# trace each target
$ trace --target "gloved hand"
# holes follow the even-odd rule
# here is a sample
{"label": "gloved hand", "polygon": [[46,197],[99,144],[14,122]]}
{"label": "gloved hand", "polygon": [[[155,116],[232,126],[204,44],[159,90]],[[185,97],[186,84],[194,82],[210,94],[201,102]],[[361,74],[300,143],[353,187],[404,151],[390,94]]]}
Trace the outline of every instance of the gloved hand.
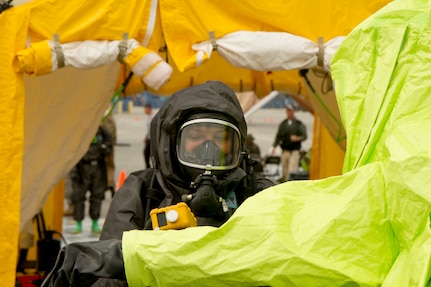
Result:
{"label": "gloved hand", "polygon": [[78,287],[90,286],[100,278],[108,278],[126,280],[124,265],[120,240],[114,239],[109,240],[89,242],[71,243],[61,249],[56,262],[50,273],[43,282],[41,287],[56,287],[69,286]]}

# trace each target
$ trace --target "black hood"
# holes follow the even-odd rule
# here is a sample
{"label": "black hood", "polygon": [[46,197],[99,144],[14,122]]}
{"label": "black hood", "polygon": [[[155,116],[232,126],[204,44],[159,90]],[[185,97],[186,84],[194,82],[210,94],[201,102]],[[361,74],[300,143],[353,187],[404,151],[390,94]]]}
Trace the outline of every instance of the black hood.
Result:
{"label": "black hood", "polygon": [[172,95],[153,118],[151,125],[151,159],[154,168],[159,170],[163,176],[170,189],[174,190],[179,194],[187,193],[189,189],[190,179],[181,167],[176,154],[177,133],[184,121],[194,115],[198,114],[204,116],[207,114],[212,117],[216,114],[221,114],[239,129],[241,136],[241,150],[243,150],[247,132],[247,127],[241,107],[234,92],[229,87],[222,83],[217,81],[211,81],[198,85],[180,91]]}

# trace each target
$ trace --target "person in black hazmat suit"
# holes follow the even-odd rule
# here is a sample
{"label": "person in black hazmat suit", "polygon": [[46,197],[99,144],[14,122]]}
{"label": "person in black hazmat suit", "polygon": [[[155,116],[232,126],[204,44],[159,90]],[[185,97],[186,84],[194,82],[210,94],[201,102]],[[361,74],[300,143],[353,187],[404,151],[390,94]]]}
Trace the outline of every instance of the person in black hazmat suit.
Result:
{"label": "person in black hazmat suit", "polygon": [[103,126],[99,125],[97,132],[92,141],[87,151],[70,173],[73,187],[71,198],[74,209],[73,212],[73,217],[76,222],[76,226],[73,233],[77,234],[82,232],[82,220],[84,220],[86,195],[87,191],[91,192],[89,210],[92,221],[92,232],[97,234],[101,231],[98,224],[98,220],[100,216],[101,208],[105,192],[108,188],[107,174],[107,170],[105,158],[112,150],[112,138],[109,132]]}
{"label": "person in black hazmat suit", "polygon": [[[179,91],[170,97],[151,122],[151,158],[153,167],[130,174],[121,188],[113,198],[106,218],[99,242],[77,243],[70,244],[61,251],[55,267],[42,286],[68,286],[74,282],[79,282],[80,286],[89,286],[100,277],[112,279],[100,279],[94,286],[127,286],[124,274],[120,240],[124,231],[136,229],[152,229],[149,213],[152,209],[173,205],[180,202],[186,202],[197,219],[198,225],[219,226],[226,222],[240,204],[248,197],[274,184],[271,180],[253,174],[253,162],[247,154],[244,147],[247,135],[247,127],[241,107],[234,92],[221,82],[209,81],[209,82]],[[79,252],[85,253],[85,266],[79,266]],[[111,256],[119,260],[103,260],[104,256]],[[87,259],[90,253],[95,255],[91,262]]]}

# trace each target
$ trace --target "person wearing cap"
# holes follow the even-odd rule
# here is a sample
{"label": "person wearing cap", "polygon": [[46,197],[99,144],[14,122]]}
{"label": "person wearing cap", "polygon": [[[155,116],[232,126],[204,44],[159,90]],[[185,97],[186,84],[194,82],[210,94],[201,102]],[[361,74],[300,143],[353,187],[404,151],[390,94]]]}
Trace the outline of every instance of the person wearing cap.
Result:
{"label": "person wearing cap", "polygon": [[[156,114],[151,123],[151,167],[143,170],[131,173],[113,198],[110,205],[99,241],[69,244],[63,248],[54,268],[42,286],[60,286],[60,284],[75,286],[88,286],[98,280],[93,286],[127,286],[124,270],[121,248],[121,240],[123,232],[131,230],[152,230],[153,226],[150,211],[185,203],[190,209],[197,221],[197,226],[210,226],[219,227],[227,221],[247,198],[275,184],[270,180],[253,172],[253,161],[248,155],[245,145],[247,134],[247,126],[242,109],[234,92],[226,85],[217,81],[210,81],[180,91],[172,95]],[[85,253],[86,260],[77,260]]]}
{"label": "person wearing cap", "polygon": [[279,180],[282,182],[290,179],[290,173],[298,170],[300,157],[301,142],[307,140],[307,134],[305,125],[299,120],[295,116],[295,110],[294,106],[290,102],[286,106],[286,110],[287,118],[282,121],[279,125],[273,145],[271,152],[272,156],[275,154],[275,150],[278,145],[282,148],[281,161],[283,177]]}

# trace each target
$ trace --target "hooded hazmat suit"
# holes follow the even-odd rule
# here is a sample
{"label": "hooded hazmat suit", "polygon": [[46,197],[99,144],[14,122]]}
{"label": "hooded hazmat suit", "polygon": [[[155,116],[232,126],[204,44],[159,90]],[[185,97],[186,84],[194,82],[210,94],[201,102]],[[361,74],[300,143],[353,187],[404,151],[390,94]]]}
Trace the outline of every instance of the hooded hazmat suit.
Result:
{"label": "hooded hazmat suit", "polygon": [[[241,107],[233,91],[221,82],[211,81],[178,92],[171,97],[153,118],[151,126],[151,159],[153,167],[132,173],[126,180],[121,188],[114,197],[111,203],[100,239],[121,239],[123,231],[137,229],[151,229],[151,222],[147,220],[149,211],[154,208],[172,205],[182,201],[181,196],[190,193],[190,185],[199,171],[191,171],[181,165],[178,159],[176,150],[177,140],[177,133],[182,123],[191,118],[202,117],[213,117],[226,119],[238,128],[241,138],[240,151],[245,151],[244,147],[247,134],[247,127]],[[224,186],[235,190],[238,205],[243,202],[245,198],[274,184],[271,180],[253,175],[248,167],[240,166],[218,177],[220,182],[224,182]],[[227,216],[214,218],[202,216],[198,218],[198,225],[204,225],[219,226],[227,220]],[[247,162],[246,158],[241,162]],[[236,175],[230,177],[231,173]],[[245,171],[239,172],[238,169]],[[243,157],[247,157],[244,153]]]}
{"label": "hooded hazmat suit", "polygon": [[[122,264],[120,241],[115,241],[107,239],[121,239],[124,231],[139,229],[152,229],[149,213],[152,209],[169,206],[183,201],[184,195],[190,194],[196,191],[191,188],[191,183],[205,171],[185,166],[179,161],[177,153],[178,132],[182,124],[190,120],[194,121],[202,119],[215,119],[235,126],[239,133],[239,151],[240,159],[236,165],[225,170],[215,172],[218,195],[225,198],[233,191],[235,195],[235,200],[238,206],[248,197],[266,188],[275,185],[272,181],[254,174],[252,169],[253,163],[245,151],[245,144],[247,133],[247,127],[241,107],[234,92],[228,87],[220,82],[212,81],[177,92],[171,97],[153,118],[151,126],[151,159],[153,168],[138,171],[129,175],[121,188],[112,199],[100,238],[107,241],[96,243],[85,243],[71,244],[60,252],[59,260],[43,286],[60,286],[77,283],[81,286],[89,286],[99,277],[107,277],[112,279],[100,279],[92,286],[127,286]],[[217,207],[220,211],[210,215],[196,213],[191,205],[192,210],[197,218],[198,225],[220,226],[234,213],[235,207],[230,206],[227,212],[222,212],[222,206]],[[103,254],[110,256],[112,260],[107,260]],[[105,249],[106,253],[100,251]],[[86,259],[81,261],[81,257]]]}

